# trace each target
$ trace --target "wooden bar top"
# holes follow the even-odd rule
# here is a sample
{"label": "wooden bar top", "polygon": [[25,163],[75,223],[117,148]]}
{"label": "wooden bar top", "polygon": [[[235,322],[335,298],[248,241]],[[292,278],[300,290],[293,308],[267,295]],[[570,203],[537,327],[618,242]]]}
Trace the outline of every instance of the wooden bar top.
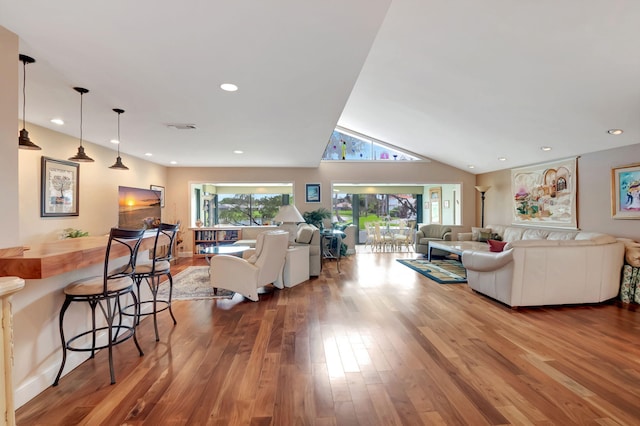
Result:
{"label": "wooden bar top", "polygon": [[[15,276],[25,279],[43,279],[104,262],[105,252],[109,236],[100,236],[75,238],[48,242],[33,246],[21,255],[14,256],[0,257],[0,276]],[[156,230],[146,232],[140,247],[140,252],[153,248]],[[126,247],[112,246],[112,250],[122,250],[122,256],[128,255]]]}

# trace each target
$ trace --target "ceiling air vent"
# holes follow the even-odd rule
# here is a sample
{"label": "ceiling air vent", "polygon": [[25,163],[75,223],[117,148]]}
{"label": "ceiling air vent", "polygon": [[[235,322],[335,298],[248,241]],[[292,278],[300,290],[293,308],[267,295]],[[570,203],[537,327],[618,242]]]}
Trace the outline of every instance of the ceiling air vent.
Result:
{"label": "ceiling air vent", "polygon": [[197,128],[195,124],[175,123],[171,123],[173,124],[167,124],[167,127],[172,128],[179,130],[192,130]]}

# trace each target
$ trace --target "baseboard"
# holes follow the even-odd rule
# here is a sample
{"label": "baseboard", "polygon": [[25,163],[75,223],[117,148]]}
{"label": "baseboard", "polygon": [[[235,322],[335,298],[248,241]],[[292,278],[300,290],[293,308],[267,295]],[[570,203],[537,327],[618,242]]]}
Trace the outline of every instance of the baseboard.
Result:
{"label": "baseboard", "polygon": [[[51,387],[60,367],[62,352],[60,347],[59,350],[48,358],[46,367],[39,367],[39,374],[28,377],[15,387],[14,392],[14,405],[16,409],[25,404],[45,390]],[[77,352],[67,351],[67,359],[61,380],[70,372],[77,367],[90,358],[89,352]],[[98,338],[106,336],[106,330],[98,334]],[[151,311],[151,306],[143,308],[143,311]],[[64,386],[63,380],[58,386]],[[107,375],[105,381],[111,380]],[[143,321],[148,317],[142,317],[141,321]]]}

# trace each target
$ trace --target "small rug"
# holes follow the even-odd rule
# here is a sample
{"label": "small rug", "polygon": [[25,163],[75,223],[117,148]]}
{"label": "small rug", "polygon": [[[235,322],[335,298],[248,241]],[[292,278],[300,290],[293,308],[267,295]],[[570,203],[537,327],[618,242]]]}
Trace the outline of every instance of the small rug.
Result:
{"label": "small rug", "polygon": [[[228,299],[232,298],[235,293],[232,291],[224,289],[218,289],[218,293],[214,294],[213,288],[210,281],[208,270],[208,266],[190,266],[173,277],[173,289],[172,300],[190,300],[219,298]],[[161,285],[158,294],[158,298],[167,298],[169,291],[169,285]]]}
{"label": "small rug", "polygon": [[461,262],[452,259],[434,260],[430,262],[425,259],[395,259],[399,262],[435,281],[441,284],[450,284],[467,283],[466,271]]}

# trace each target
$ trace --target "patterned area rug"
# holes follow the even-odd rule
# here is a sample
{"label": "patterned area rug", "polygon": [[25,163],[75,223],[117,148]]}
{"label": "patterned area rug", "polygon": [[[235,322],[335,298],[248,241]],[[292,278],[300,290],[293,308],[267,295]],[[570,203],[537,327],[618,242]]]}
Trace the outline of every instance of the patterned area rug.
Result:
{"label": "patterned area rug", "polygon": [[452,259],[434,260],[430,262],[425,259],[395,259],[399,262],[411,268],[431,279],[441,284],[450,284],[467,283],[466,271],[461,262]]}
{"label": "patterned area rug", "polygon": [[[232,291],[224,289],[219,289],[217,295],[215,295],[210,280],[207,266],[190,266],[173,277],[173,289],[172,300],[185,300],[208,299],[219,298],[228,299],[232,298],[235,293]],[[159,298],[168,298],[169,285],[162,285],[157,293]]]}

